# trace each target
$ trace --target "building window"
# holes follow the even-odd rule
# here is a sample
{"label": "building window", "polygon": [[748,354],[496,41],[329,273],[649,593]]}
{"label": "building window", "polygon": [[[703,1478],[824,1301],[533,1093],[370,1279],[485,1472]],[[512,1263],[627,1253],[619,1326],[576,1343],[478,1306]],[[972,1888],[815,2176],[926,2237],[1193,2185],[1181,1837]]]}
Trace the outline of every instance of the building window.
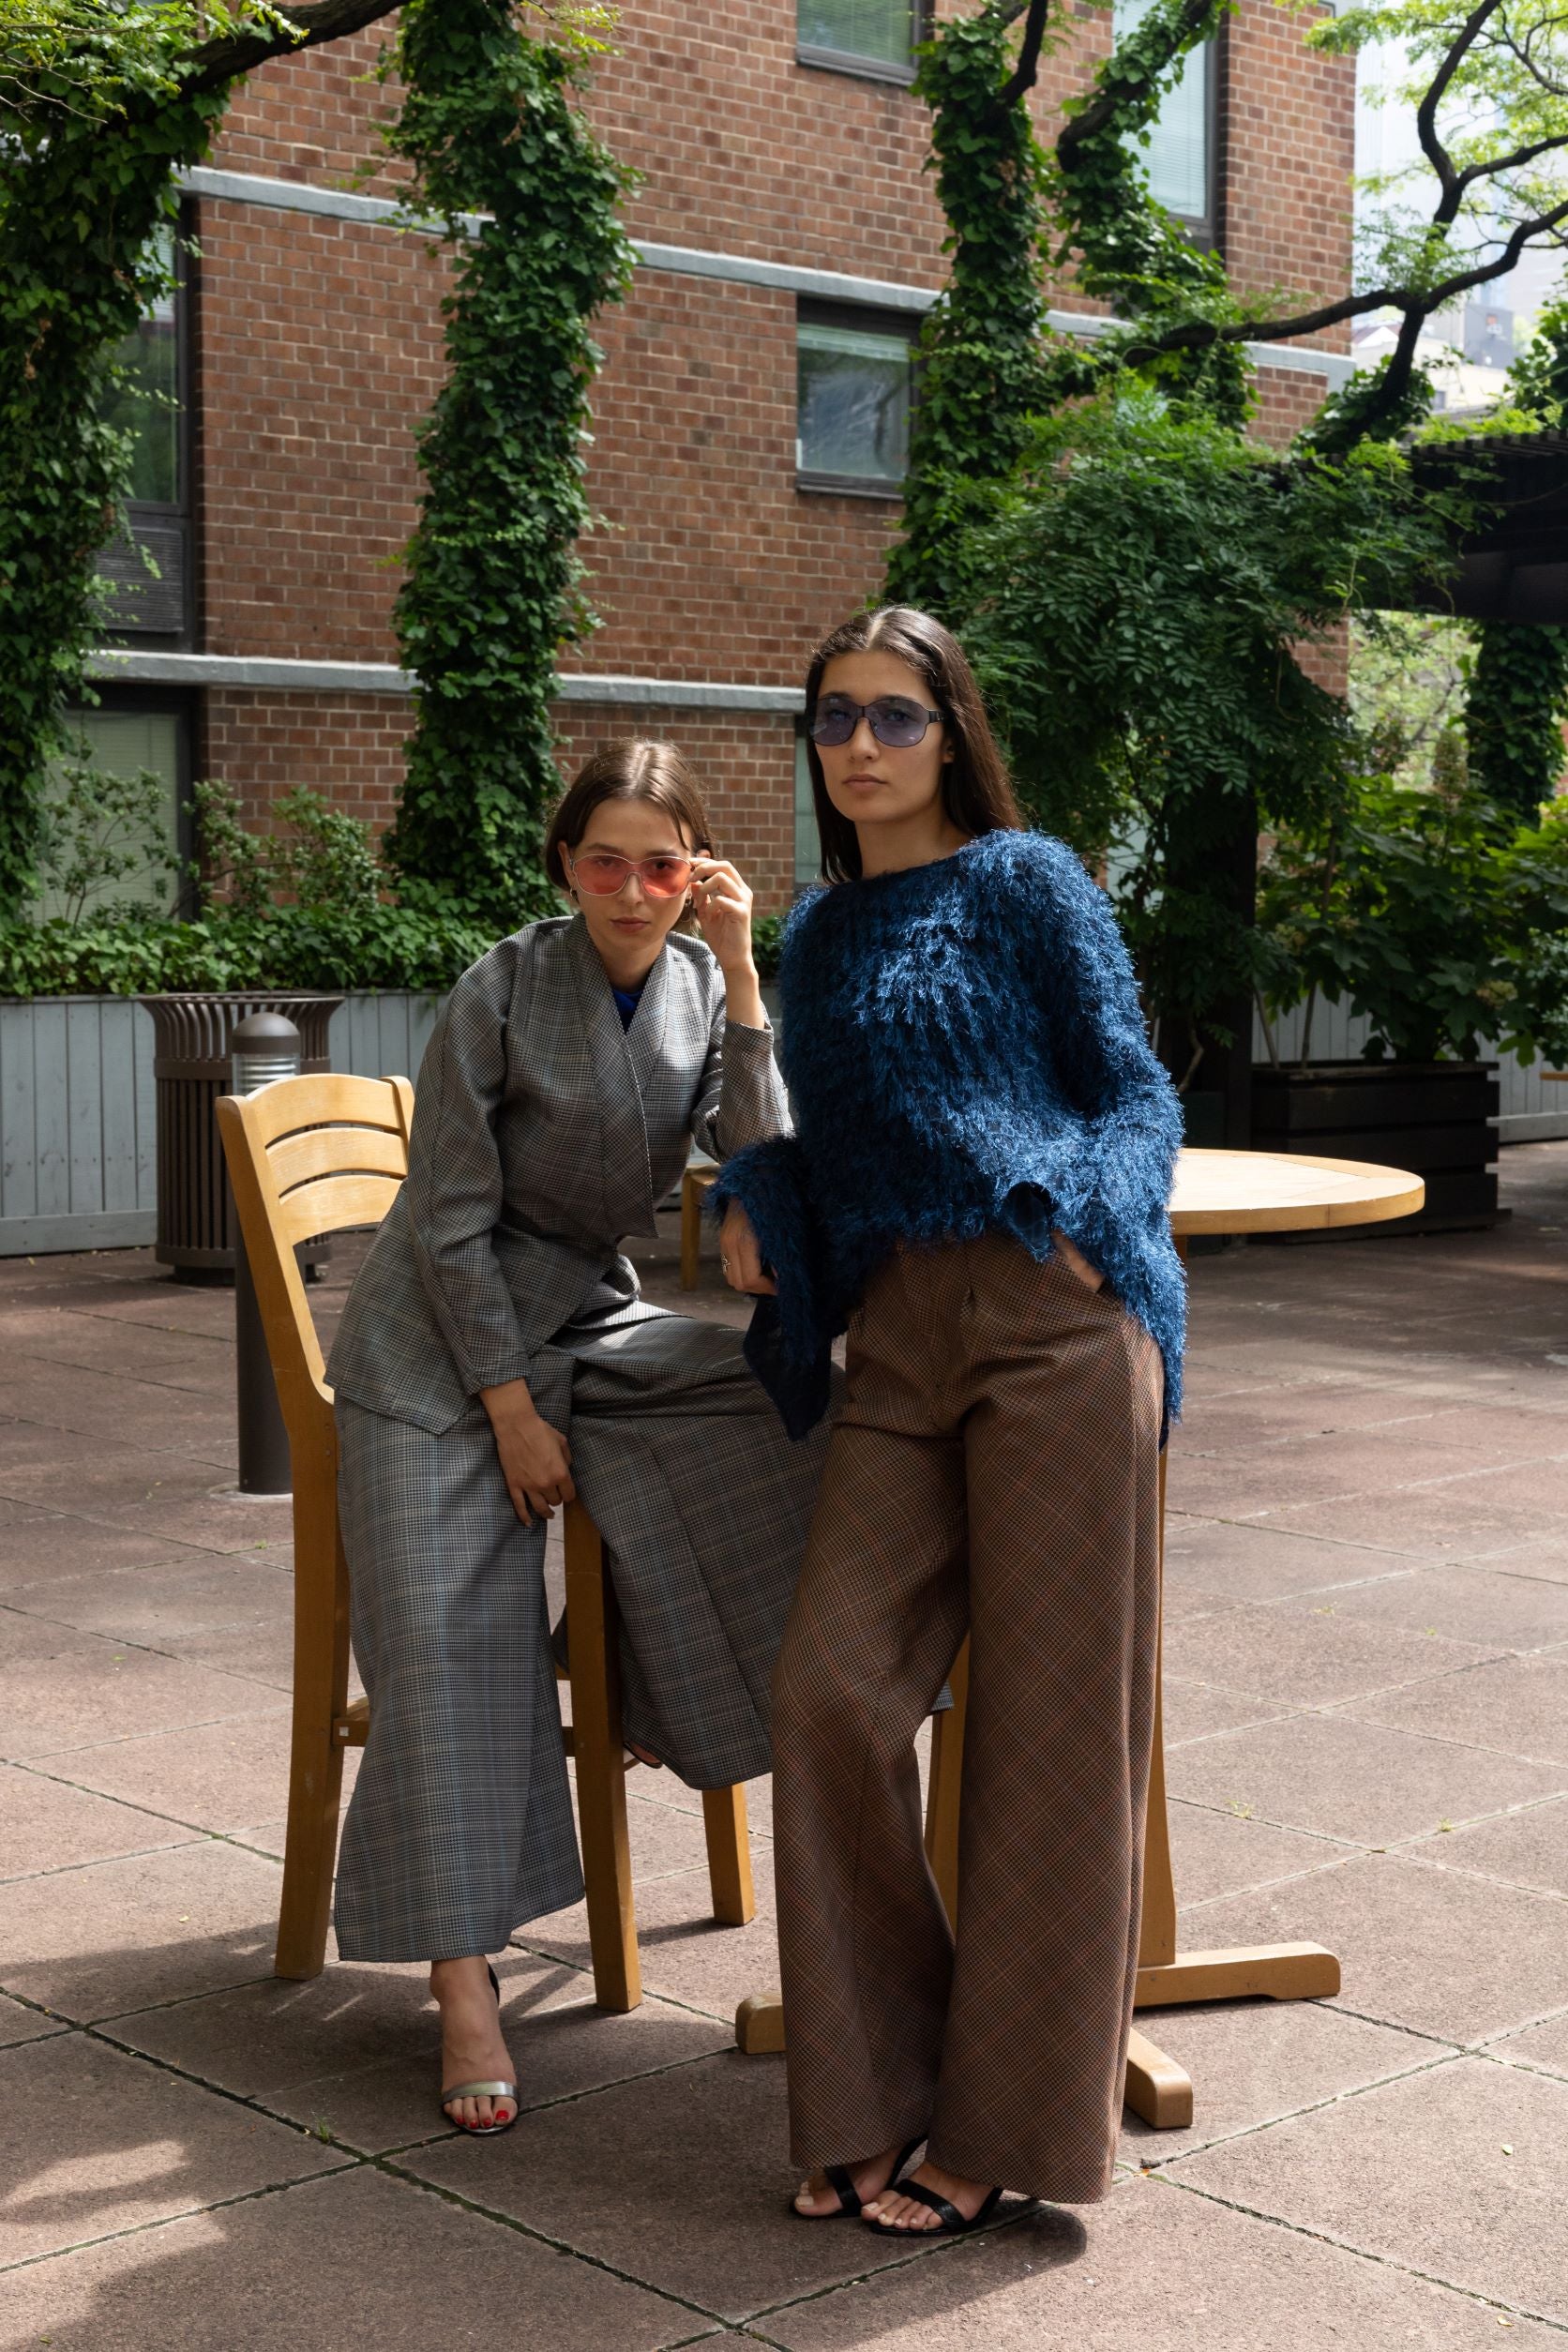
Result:
{"label": "building window", "polygon": [[128,533],[104,550],[98,570],[113,590],[108,624],[114,637],[156,638],[168,642],[188,639],[192,623],[189,547],[189,469],[187,248],[169,232],[177,283],[141,321],[117,353],[124,378],[104,407],[106,419],[131,438],[131,470],[127,500]]}
{"label": "building window", "polygon": [[794,849],[793,880],[797,894],[821,881],[822,848],[807,753],[807,738],[803,728],[796,732],[794,773]]}
{"label": "building window", "polygon": [[907,468],[912,384],[912,328],[897,314],[843,309],[804,301],[799,308],[797,329],[797,483],[800,488],[897,498]]}
{"label": "building window", "polygon": [[[156,778],[131,818],[110,803],[94,809],[78,793],[76,808],[68,812],[59,867],[93,867],[103,851],[109,877],[82,892],[68,893],[61,870],[40,895],[37,910],[39,920],[57,915],[82,916],[116,901],[171,912],[184,897],[184,872],[193,854],[190,817],[189,714],[186,698],[105,688],[102,705],[67,715],[73,750],[92,770],[108,776]],[[45,818],[61,815],[68,792],[65,775],[56,767],[45,778]]]}
{"label": "building window", "polygon": [[913,78],[912,48],[926,35],[923,0],[797,0],[797,59],[803,64],[907,83]]}
{"label": "building window", "polygon": [[[1212,38],[1187,53],[1179,79],[1168,89],[1141,156],[1142,171],[1155,201],[1184,221],[1202,243],[1215,240],[1214,165],[1216,78],[1214,43]],[[1118,42],[1136,29],[1147,13],[1153,0],[1113,0],[1113,33]]]}

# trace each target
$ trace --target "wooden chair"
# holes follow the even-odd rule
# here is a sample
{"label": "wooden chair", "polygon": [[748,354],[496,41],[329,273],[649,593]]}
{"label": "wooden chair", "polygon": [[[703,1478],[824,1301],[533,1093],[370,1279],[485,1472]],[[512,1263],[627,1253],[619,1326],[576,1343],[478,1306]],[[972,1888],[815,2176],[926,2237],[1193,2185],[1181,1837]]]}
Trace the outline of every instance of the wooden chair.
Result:
{"label": "wooden chair", "polygon": [[[279,1977],[311,1978],[324,1965],[339,1822],[343,1750],[367,1740],[369,1701],[348,1699],[349,1643],[348,1580],[337,1510],[338,1445],[332,1396],[294,1250],[305,1237],[380,1224],[405,1176],[415,1092],[409,1080],[317,1075],[280,1080],[247,1097],[222,1097],[216,1107],[242,1235],[251,1268],[292,1455],[295,1592],[293,1732],[283,1886],[275,1967]],[[575,1766],[596,1997],[601,2008],[628,2012],[642,1997],[629,1857],[619,1694],[617,1613],[601,1538],[586,1508],[574,1502],[565,1512],[572,1724],[562,1735]],[[755,1908],[743,1788],[701,1792],[715,1919],[730,1926],[746,1923]]]}

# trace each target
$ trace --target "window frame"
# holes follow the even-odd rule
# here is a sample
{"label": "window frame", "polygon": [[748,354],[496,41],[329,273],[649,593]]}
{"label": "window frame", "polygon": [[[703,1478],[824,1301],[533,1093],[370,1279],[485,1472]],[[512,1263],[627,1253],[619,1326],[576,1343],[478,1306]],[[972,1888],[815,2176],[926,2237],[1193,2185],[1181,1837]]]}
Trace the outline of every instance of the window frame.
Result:
{"label": "window frame", "polygon": [[[1224,17],[1212,35],[1189,53],[1189,61],[1201,58],[1204,76],[1202,116],[1204,130],[1204,208],[1194,215],[1169,206],[1164,207],[1200,250],[1222,251],[1224,202],[1223,150],[1224,113],[1222,96],[1228,74],[1229,20]],[[1138,150],[1138,160],[1146,161],[1147,150]]]}
{"label": "window frame", "polygon": [[797,67],[908,88],[916,77],[913,53],[920,44],[930,37],[933,0],[906,0],[910,26],[910,56],[907,63],[900,64],[801,41],[798,37],[799,4],[796,0],[797,36],[794,59]]}
{"label": "window frame", "polygon": [[[133,545],[139,523],[174,534],[180,549],[179,615],[173,629],[135,626],[112,609],[104,626],[107,644],[180,649],[195,643],[198,614],[195,513],[195,471],[198,454],[194,410],[197,376],[195,347],[196,311],[196,273],[193,266],[193,217],[188,204],[181,206],[174,225],[173,303],[175,363],[177,498],[173,502],[127,499],[124,513]],[[102,551],[101,558],[123,542],[115,539]]]}
{"label": "window frame", "polygon": [[[897,338],[905,343],[909,355],[911,415],[919,388],[914,355],[923,314],[881,309],[875,306],[836,302],[803,294],[796,299],[796,447],[799,451],[799,327],[811,324],[837,326]],[[809,495],[849,496],[901,505],[904,496],[904,476],[896,484],[856,475],[833,474],[800,464],[797,455],[793,485],[798,492]]]}
{"label": "window frame", "polygon": [[[68,725],[72,717],[98,714],[173,717],[175,721],[174,781],[176,797],[174,847],[183,867],[189,869],[200,851],[191,795],[197,770],[197,747],[203,715],[201,696],[193,689],[172,686],[117,685],[94,680],[96,701],[84,710],[80,705],[66,713]],[[196,885],[188,878],[181,881],[177,901],[181,914],[189,915],[196,912]]]}

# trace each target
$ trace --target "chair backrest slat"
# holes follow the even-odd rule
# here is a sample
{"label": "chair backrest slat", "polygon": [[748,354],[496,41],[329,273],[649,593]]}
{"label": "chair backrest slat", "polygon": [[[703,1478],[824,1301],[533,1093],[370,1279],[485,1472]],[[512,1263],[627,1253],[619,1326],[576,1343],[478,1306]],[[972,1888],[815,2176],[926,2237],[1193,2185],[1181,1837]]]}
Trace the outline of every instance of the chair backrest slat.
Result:
{"label": "chair backrest slat", "polygon": [[375,1127],[334,1125],[285,1136],[267,1147],[270,1167],[280,1196],[288,1198],[294,1188],[317,1178],[354,1172],[390,1175],[401,1181],[407,1167],[406,1146],[401,1135]]}
{"label": "chair backrest slat", "polygon": [[317,1074],[277,1081],[251,1095],[220,1097],[217,1112],[244,1241],[249,1256],[284,1418],[294,1447],[331,1439],[332,1397],[294,1248],[297,1242],[324,1232],[380,1224],[406,1172],[415,1089],[406,1078],[375,1080],[332,1074]]}
{"label": "chair backrest slat", "polygon": [[401,1178],[354,1172],[322,1176],[291,1191],[281,1199],[278,1211],[279,1229],[288,1247],[315,1236],[350,1229],[378,1226],[400,1189]]}

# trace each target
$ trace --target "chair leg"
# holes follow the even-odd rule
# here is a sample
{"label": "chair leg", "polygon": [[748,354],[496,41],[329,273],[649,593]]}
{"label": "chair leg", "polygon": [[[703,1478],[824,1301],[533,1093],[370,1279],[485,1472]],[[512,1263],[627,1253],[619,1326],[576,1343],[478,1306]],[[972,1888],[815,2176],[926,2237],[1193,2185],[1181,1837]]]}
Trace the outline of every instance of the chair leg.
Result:
{"label": "chair leg", "polygon": [[596,2003],[609,2011],[626,2012],[641,2004],[641,1985],[631,1876],[621,1725],[617,1613],[599,1531],[580,1502],[566,1505],[565,1528],[565,1571],[576,1781]]}
{"label": "chair leg", "polygon": [[294,1501],[295,1540],[294,1678],[285,1857],[274,1970],[282,1979],[309,1979],[324,1968],[337,1847],[343,1753],[334,1739],[333,1723],[346,1707],[349,1648],[346,1573],[337,1527],[335,1443],[294,1450]]}
{"label": "chair leg", "polygon": [[756,1909],[744,1786],[702,1790],[703,1817],[715,1921],[730,1926],[743,1926],[753,1919]]}
{"label": "chair leg", "polygon": [[926,1851],[951,1923],[957,1927],[959,1804],[969,1674],[969,1645],[966,1639],[947,1677],[954,1705],[932,1717],[931,1753],[925,1838]]}

